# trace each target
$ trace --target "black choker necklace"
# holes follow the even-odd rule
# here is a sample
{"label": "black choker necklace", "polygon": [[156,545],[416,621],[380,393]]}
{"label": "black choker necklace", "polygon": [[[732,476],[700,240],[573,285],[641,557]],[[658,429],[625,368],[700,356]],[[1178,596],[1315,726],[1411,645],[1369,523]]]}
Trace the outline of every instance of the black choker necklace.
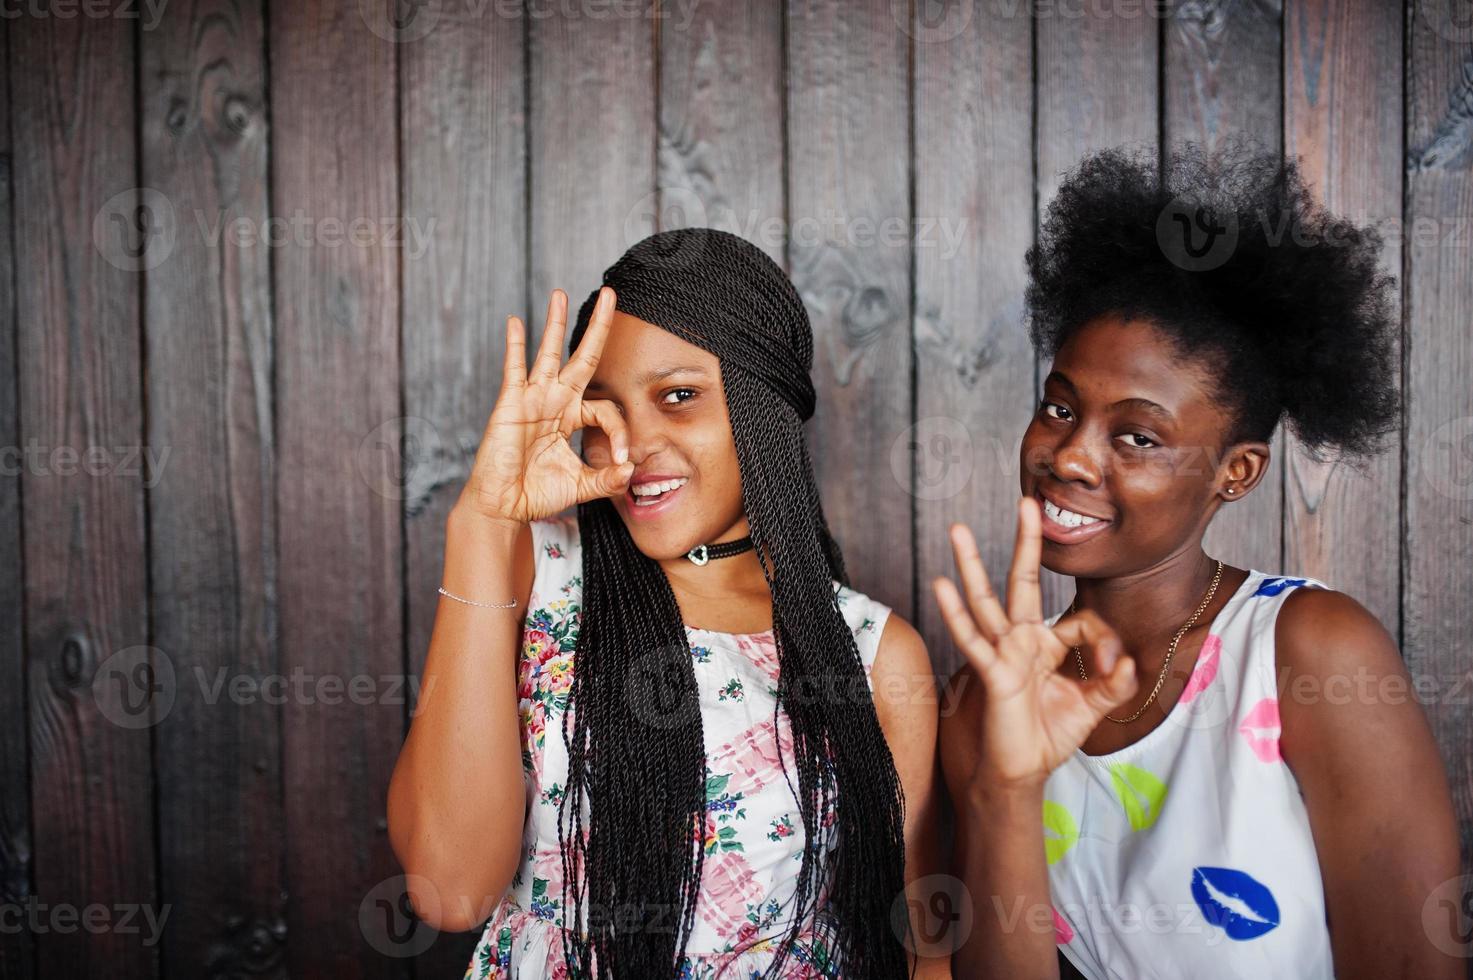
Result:
{"label": "black choker necklace", "polygon": [[699,545],[687,552],[686,557],[693,563],[699,566],[703,566],[713,559],[718,559],[737,555],[753,548],[753,543],[750,535],[737,540],[709,545],[705,544]]}

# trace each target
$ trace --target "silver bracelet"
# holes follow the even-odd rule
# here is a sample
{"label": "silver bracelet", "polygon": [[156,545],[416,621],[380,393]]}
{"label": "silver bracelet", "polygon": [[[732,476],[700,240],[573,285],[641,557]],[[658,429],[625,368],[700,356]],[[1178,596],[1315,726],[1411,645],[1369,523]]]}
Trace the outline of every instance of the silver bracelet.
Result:
{"label": "silver bracelet", "polygon": [[456,601],[473,606],[489,608],[511,608],[517,605],[517,600],[513,599],[505,603],[489,603],[476,601],[464,598],[454,594],[441,587],[438,590],[439,594],[443,595]]}

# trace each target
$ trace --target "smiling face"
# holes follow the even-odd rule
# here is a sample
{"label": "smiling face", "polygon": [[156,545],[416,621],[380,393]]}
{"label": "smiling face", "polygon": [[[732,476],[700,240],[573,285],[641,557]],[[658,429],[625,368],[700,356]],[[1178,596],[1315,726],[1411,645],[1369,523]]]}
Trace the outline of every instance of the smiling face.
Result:
{"label": "smiling face", "polygon": [[1167,335],[1147,321],[1100,317],[1074,332],[1058,349],[1038,408],[1024,435],[1021,453],[1021,491],[1043,504],[1043,566],[1061,574],[1089,578],[1116,577],[1147,569],[1197,545],[1221,502],[1241,499],[1257,484],[1267,466],[1269,447],[1257,441],[1224,445],[1233,421],[1218,395],[1211,366],[1203,360],[1182,358]]}
{"label": "smiling face", "polygon": [[[608,400],[618,407],[629,430],[629,458],[636,465],[629,489],[611,500],[641,552],[656,560],[679,557],[697,544],[736,539],[748,533],[743,513],[740,472],[721,377],[720,361],[714,355],[650,323],[622,312],[616,312],[597,368],[584,397]],[[606,433],[590,428],[583,430],[584,453],[592,465],[605,465],[611,456]]]}

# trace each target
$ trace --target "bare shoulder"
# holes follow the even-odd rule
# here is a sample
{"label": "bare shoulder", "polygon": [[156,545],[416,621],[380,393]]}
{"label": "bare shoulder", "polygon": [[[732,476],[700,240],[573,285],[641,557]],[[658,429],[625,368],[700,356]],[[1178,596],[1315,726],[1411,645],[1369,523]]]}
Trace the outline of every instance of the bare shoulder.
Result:
{"label": "bare shoulder", "polygon": [[934,726],[936,703],[936,682],[929,654],[923,636],[905,619],[893,611],[886,617],[871,672],[871,683],[877,712],[883,724],[889,719],[901,716],[928,716]]}
{"label": "bare shoulder", "polygon": [[889,673],[922,668],[930,674],[930,658],[923,638],[913,625],[893,610],[887,617],[880,639],[873,670],[878,674],[882,671]]}
{"label": "bare shoulder", "polygon": [[885,619],[885,627],[879,636],[879,648],[875,652],[875,665],[870,673],[875,695],[875,707],[883,700],[892,703],[903,690],[905,701],[914,700],[919,696],[935,707],[935,674],[931,668],[931,658],[920,632],[898,613],[891,612]]}
{"label": "bare shoulder", "polygon": [[1285,600],[1274,626],[1276,672],[1283,756],[1302,781],[1317,779],[1320,772],[1331,772],[1341,779],[1368,768],[1369,760],[1397,759],[1396,766],[1436,762],[1436,752],[1410,677],[1393,637],[1371,612],[1351,596],[1330,589],[1299,588]]}
{"label": "bare shoulder", "polygon": [[1291,683],[1295,676],[1308,676],[1325,680],[1357,671],[1406,674],[1402,659],[1394,640],[1381,622],[1357,600],[1343,592],[1319,588],[1297,588],[1285,601],[1275,623],[1275,648],[1278,671]]}

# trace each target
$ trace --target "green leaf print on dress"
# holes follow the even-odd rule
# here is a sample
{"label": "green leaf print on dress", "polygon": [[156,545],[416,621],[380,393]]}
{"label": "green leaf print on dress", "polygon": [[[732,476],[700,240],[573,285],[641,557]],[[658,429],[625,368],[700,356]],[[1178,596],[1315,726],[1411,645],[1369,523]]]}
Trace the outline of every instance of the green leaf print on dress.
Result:
{"label": "green leaf print on dress", "polygon": [[1079,838],[1078,824],[1066,808],[1053,801],[1045,800],[1043,806],[1043,822],[1046,834],[1045,839],[1046,861],[1051,865],[1061,859],[1077,842]]}
{"label": "green leaf print on dress", "polygon": [[1126,763],[1118,763],[1110,766],[1112,783],[1134,831],[1149,829],[1157,820],[1167,792],[1167,785],[1153,774],[1139,767]]}
{"label": "green leaf print on dress", "polygon": [[706,813],[703,845],[707,853],[745,850],[735,827],[728,825],[733,821],[746,818],[746,810],[742,803],[745,794],[740,791],[732,795],[726,790],[732,774],[711,774],[708,768],[706,784]]}

